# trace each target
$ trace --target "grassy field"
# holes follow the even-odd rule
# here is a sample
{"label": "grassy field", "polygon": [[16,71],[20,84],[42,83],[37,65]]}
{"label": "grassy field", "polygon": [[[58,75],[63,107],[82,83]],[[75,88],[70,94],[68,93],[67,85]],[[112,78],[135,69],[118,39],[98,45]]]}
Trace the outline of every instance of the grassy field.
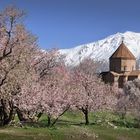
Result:
{"label": "grassy field", "polygon": [[[55,126],[56,127],[48,128],[46,126],[46,118],[47,117],[43,116],[38,124],[30,125],[26,125],[22,127],[16,126],[12,126],[8,127],[0,128],[0,140],[95,140],[139,140],[140,138],[140,129],[134,128],[135,124],[135,123],[131,117],[128,117],[127,120],[123,121],[119,120],[119,117],[116,116],[111,114],[105,114],[99,113],[96,115],[90,115],[91,124],[88,127],[83,124],[84,122],[82,114],[72,113],[66,113],[58,122]],[[112,122],[116,122],[114,123],[118,125],[116,126],[112,125],[108,124],[108,121]]]}

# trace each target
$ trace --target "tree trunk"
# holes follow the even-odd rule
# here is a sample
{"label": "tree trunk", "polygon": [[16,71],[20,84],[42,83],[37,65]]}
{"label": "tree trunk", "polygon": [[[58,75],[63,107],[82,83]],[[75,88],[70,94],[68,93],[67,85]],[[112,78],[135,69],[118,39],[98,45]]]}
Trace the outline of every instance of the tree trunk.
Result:
{"label": "tree trunk", "polygon": [[88,105],[86,105],[85,109],[83,106],[80,110],[83,112],[85,119],[85,125],[88,125],[89,123],[89,118],[88,114],[89,116],[88,109]]}
{"label": "tree trunk", "polygon": [[43,114],[41,111],[37,116],[37,122]]}
{"label": "tree trunk", "polygon": [[17,111],[16,109],[18,117],[20,121],[21,122],[25,122],[29,121],[29,119],[24,111],[21,111],[21,110],[17,108]]}
{"label": "tree trunk", "polygon": [[85,125],[89,125],[89,121],[88,110],[85,110],[85,114],[84,112],[85,118]]}
{"label": "tree trunk", "polygon": [[53,122],[51,126],[54,126],[58,120],[62,115],[64,115],[65,112],[69,110],[68,109],[71,107],[69,106],[67,107],[66,108],[59,116],[58,114],[58,116]]}
{"label": "tree trunk", "polygon": [[48,117],[48,127],[52,126],[51,125],[51,119],[50,115],[46,116]]}
{"label": "tree trunk", "polygon": [[8,125],[14,118],[15,114],[15,110],[13,104],[13,102],[8,100],[1,99],[1,105],[0,112],[1,110],[0,115],[0,120],[1,118],[0,122],[1,124],[0,123],[1,126]]}
{"label": "tree trunk", "polygon": [[21,123],[22,121],[23,123],[26,122],[24,123],[29,122],[37,122],[43,113],[39,113],[39,114],[35,112],[35,114],[33,111],[31,115],[31,112],[29,112],[25,110],[21,110],[18,108],[16,109],[18,117]]}

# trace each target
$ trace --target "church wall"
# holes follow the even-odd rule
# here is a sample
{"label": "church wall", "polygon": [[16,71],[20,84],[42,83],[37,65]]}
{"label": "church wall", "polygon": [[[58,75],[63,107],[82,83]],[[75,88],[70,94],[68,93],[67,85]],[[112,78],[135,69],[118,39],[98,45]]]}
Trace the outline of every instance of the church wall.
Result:
{"label": "church wall", "polygon": [[121,62],[121,71],[132,71],[136,70],[136,60],[122,59]]}
{"label": "church wall", "polygon": [[119,73],[126,71],[131,71],[136,70],[136,60],[123,59],[117,58],[112,58],[114,59],[110,59],[110,71],[113,71]]}
{"label": "church wall", "polygon": [[112,58],[114,59],[110,59],[110,71],[113,71],[119,73],[121,72],[121,66],[120,68],[121,64],[121,59],[117,58]]}

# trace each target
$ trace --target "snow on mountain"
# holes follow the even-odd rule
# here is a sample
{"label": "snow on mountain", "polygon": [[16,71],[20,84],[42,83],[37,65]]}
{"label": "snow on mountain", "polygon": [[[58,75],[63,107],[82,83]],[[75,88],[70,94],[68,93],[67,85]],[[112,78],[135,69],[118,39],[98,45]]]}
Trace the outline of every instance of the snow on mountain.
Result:
{"label": "snow on mountain", "polygon": [[128,31],[124,33],[117,33],[106,38],[102,40],[97,41],[92,43],[81,45],[73,48],[67,49],[63,49],[59,50],[60,54],[64,55],[65,57],[65,61],[67,65],[71,65],[73,66],[77,65],[83,60],[86,58],[90,58],[95,60],[96,61],[104,61],[108,62],[109,58],[116,49],[118,48],[122,41],[122,39],[124,43],[135,56],[138,59],[140,59],[140,33],[137,33]]}

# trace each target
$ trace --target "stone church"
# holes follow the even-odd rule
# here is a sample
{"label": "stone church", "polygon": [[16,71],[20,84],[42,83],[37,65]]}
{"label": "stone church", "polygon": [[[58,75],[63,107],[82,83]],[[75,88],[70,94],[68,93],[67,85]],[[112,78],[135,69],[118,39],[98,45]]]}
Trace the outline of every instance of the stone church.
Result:
{"label": "stone church", "polygon": [[133,80],[137,78],[140,78],[140,70],[136,70],[136,59],[135,57],[125,45],[123,42],[122,42],[118,48],[112,55],[109,59],[109,69],[111,69],[107,72],[102,72],[101,74],[102,78],[105,83],[110,83],[111,85],[115,85],[119,87],[120,88],[122,88],[125,82],[131,80]]}

